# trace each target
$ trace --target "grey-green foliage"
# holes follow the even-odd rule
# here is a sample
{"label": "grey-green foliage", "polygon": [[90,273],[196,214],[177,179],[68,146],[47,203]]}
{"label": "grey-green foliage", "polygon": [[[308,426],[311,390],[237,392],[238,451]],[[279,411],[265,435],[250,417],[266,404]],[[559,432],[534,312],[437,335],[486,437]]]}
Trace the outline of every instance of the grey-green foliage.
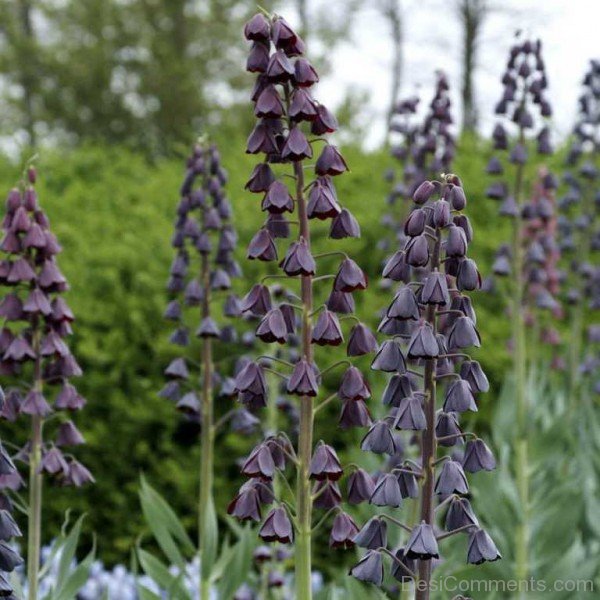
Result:
{"label": "grey-green foliage", "polygon": [[[575,597],[572,592],[554,590],[555,583],[569,581],[593,582],[596,590],[600,584],[600,564],[597,557],[600,550],[600,501],[599,476],[600,424],[597,407],[587,397],[578,405],[569,401],[563,387],[534,372],[528,381],[527,394],[529,405],[529,451],[530,503],[527,513],[520,504],[516,481],[512,469],[513,461],[514,409],[512,399],[512,385],[507,382],[497,401],[491,424],[498,461],[498,468],[487,481],[479,481],[473,487],[473,496],[485,526],[495,540],[503,556],[503,560],[475,568],[458,565],[452,561],[441,569],[442,574],[451,574],[459,579],[496,581],[500,591],[486,591],[486,600],[517,597],[516,592],[504,592],[509,581],[514,581],[514,531],[521,518],[527,519],[530,531],[530,577],[546,586],[546,592],[532,591],[524,597],[563,600]],[[578,591],[577,599],[588,600],[597,597],[593,592]]]}
{"label": "grey-green foliage", "polygon": [[[197,549],[172,508],[164,498],[149,485],[142,476],[139,493],[140,501],[147,526],[160,550],[161,557],[143,548],[141,539],[136,546],[136,557],[142,569],[169,597],[175,600],[190,600],[195,597],[193,590],[194,582],[198,580],[199,574],[190,573],[190,563],[197,553]],[[215,516],[214,539],[206,545],[212,549],[211,556],[207,555],[205,549],[201,558],[201,567],[216,593],[218,598],[231,598],[237,589],[243,583],[252,579],[252,554],[255,543],[254,533],[247,527],[242,527],[233,521],[228,519],[231,533],[221,540],[217,539],[216,518]],[[160,596],[138,584],[138,592],[142,598],[154,599]]]}

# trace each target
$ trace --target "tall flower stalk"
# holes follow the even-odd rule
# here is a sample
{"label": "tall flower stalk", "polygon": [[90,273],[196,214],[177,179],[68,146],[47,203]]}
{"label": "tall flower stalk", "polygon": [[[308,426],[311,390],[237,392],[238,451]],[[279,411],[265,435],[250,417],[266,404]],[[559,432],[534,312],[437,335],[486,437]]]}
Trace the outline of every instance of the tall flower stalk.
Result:
{"label": "tall flower stalk", "polygon": [[[504,91],[495,111],[499,118],[493,132],[494,149],[508,152],[508,165],[494,155],[487,167],[487,173],[496,176],[505,175],[505,180],[496,182],[488,187],[487,194],[490,198],[501,201],[500,214],[511,219],[512,233],[508,255],[510,275],[508,279],[512,333],[511,347],[513,359],[513,377],[516,412],[515,470],[521,507],[515,539],[516,553],[516,579],[521,580],[527,579],[530,571],[529,558],[529,525],[528,410],[526,387],[528,356],[527,351],[524,306],[526,287],[524,275],[525,260],[523,211],[527,186],[526,169],[530,151],[530,138],[535,137],[538,155],[546,155],[552,152],[549,137],[549,128],[540,121],[551,115],[552,110],[544,95],[547,85],[541,42],[526,39],[517,41],[510,51],[507,67],[502,79]],[[514,127],[514,136],[509,132]]]}
{"label": "tall flower stalk", "polygon": [[[198,523],[198,544],[201,560],[200,597],[205,600],[210,597],[211,554],[217,541],[214,495],[214,471],[215,437],[220,429],[230,420],[235,430],[244,431],[256,429],[257,419],[244,409],[217,414],[214,397],[233,397],[233,379],[220,374],[215,367],[214,346],[216,342],[224,343],[237,341],[237,334],[232,325],[219,326],[214,313],[216,296],[229,291],[222,307],[225,317],[238,317],[240,313],[240,299],[231,292],[231,279],[241,275],[240,268],[233,256],[237,241],[237,233],[230,220],[232,211],[224,189],[228,176],[222,166],[217,148],[202,139],[197,144],[187,162],[172,240],[176,255],[171,266],[168,288],[171,298],[165,312],[165,318],[177,324],[170,338],[172,343],[186,349],[183,356],[174,359],[164,371],[169,380],[160,395],[175,402],[177,407],[187,418],[200,423],[201,450],[199,472]],[[195,335],[200,345],[191,344],[190,327],[195,328]]]}
{"label": "tall flower stalk", "polygon": [[[229,506],[229,513],[241,519],[261,520],[261,505],[277,502],[264,521],[259,533],[263,540],[295,544],[295,599],[311,599],[312,545],[315,509],[327,509],[320,523],[335,511],[331,544],[336,547],[351,545],[349,537],[355,530],[351,518],[340,511],[341,494],[337,482],[344,473],[334,449],[320,440],[315,444],[316,415],[338,396],[342,400],[341,427],[363,426],[370,421],[364,401],[371,395],[359,371],[345,360],[320,369],[316,365],[316,346],[340,346],[344,340],[342,322],[353,323],[347,346],[347,356],[360,356],[376,349],[376,341],[372,333],[352,315],[354,305],[352,293],[367,288],[366,276],[356,263],[340,251],[313,254],[312,241],[315,230],[321,238],[320,222],[330,221],[329,236],[332,240],[361,235],[356,219],[339,204],[333,179],[349,169],[338,149],[324,138],[337,129],[336,120],[326,107],[315,100],[310,91],[319,78],[316,71],[304,56],[304,43],[282,17],[258,14],[245,25],[245,37],[253,42],[246,69],[258,74],[252,97],[257,123],[248,139],[247,153],[265,155],[265,161],[256,166],[246,187],[251,192],[263,195],[261,206],[267,220],[248,245],[248,259],[278,261],[277,240],[289,237],[293,228],[297,233],[279,264],[283,272],[266,276],[243,300],[243,311],[262,316],[255,335],[264,342],[286,344],[291,335],[299,338],[299,356],[292,362],[268,355],[250,364],[235,378],[240,402],[250,407],[265,407],[269,404],[265,373],[272,372],[285,381],[286,394],[299,399],[298,439],[293,440],[284,432],[279,432],[258,445],[243,464],[242,471],[249,478]],[[274,276],[297,288],[293,302],[274,303],[265,282]],[[322,378],[346,365],[340,390],[317,403],[323,389]],[[322,266],[338,255],[342,258],[336,274],[320,274]],[[322,297],[321,290],[331,280],[334,284],[328,297]],[[295,468],[295,482],[287,479],[286,464]],[[309,163],[317,147],[321,148],[316,163]],[[278,480],[278,498],[274,498],[273,480]],[[305,176],[314,170],[314,179],[307,182]],[[345,534],[338,536],[343,521]],[[288,221],[285,212],[295,217]]]}
{"label": "tall flower stalk", "polygon": [[[62,449],[85,443],[69,415],[85,406],[85,401],[69,381],[82,373],[65,340],[71,333],[73,314],[62,295],[69,287],[55,260],[61,248],[50,228],[49,220],[39,204],[35,188],[36,170],[29,166],[18,188],[11,190],[8,196],[5,216],[2,224],[4,235],[0,247],[7,257],[1,262],[0,282],[9,289],[0,304],[0,315],[4,320],[1,343],[3,375],[12,376],[14,385],[8,389],[2,416],[12,421],[23,414],[30,418],[31,427],[29,440],[17,456],[29,466],[29,502],[25,509],[28,516],[27,572],[29,599],[37,600],[38,592],[42,527],[42,495],[44,478],[49,477],[61,485],[79,486],[94,480],[89,471],[70,454],[65,454]],[[47,426],[57,425],[53,441],[49,441]],[[48,395],[57,390],[52,408],[48,401]],[[20,482],[14,481],[8,485],[13,490],[20,488]]]}
{"label": "tall flower stalk", "polygon": [[567,272],[567,289],[566,300],[569,307],[570,329],[568,364],[570,398],[574,405],[580,396],[581,375],[588,370],[584,363],[583,345],[585,337],[585,316],[589,310],[600,310],[600,269],[592,258],[600,249],[600,236],[598,226],[599,205],[598,182],[600,178],[600,100],[598,94],[600,87],[600,61],[592,59],[583,80],[582,91],[578,101],[578,115],[573,131],[573,139],[567,158],[567,164],[570,169],[563,179],[568,187],[560,203],[562,215],[559,224],[562,248],[569,260]]}
{"label": "tall flower stalk", "polygon": [[[386,416],[372,425],[362,442],[362,450],[394,456],[401,444],[397,430],[420,436],[420,461],[399,460],[364,493],[354,496],[354,500],[367,501],[373,505],[397,509],[412,497],[418,504],[418,518],[413,522],[409,511],[402,520],[386,512],[370,519],[353,540],[368,551],[350,573],[358,579],[381,586],[384,580],[384,556],[391,558],[391,575],[403,584],[413,582],[416,600],[430,599],[433,560],[440,558],[438,541],[459,533],[469,533],[467,562],[476,564],[499,559],[500,555],[489,535],[480,527],[467,497],[469,489],[465,473],[495,469],[495,459],[483,441],[474,434],[460,429],[459,418],[462,413],[478,410],[476,396],[490,387],[479,363],[466,354],[466,348],[481,345],[470,297],[463,293],[480,288],[480,276],[474,261],[466,256],[473,234],[469,220],[462,212],[467,203],[460,179],[454,175],[445,175],[442,181],[425,181],[414,193],[415,207],[405,224],[406,244],[387,262],[383,276],[402,283],[385,314],[378,330],[392,337],[381,345],[372,364],[372,369],[393,374],[383,395],[383,403],[390,409]],[[397,527],[406,539],[399,549],[388,548],[387,524]],[[442,509],[446,510],[445,533],[437,534],[436,523]],[[464,445],[464,451],[458,459],[457,447]]]}

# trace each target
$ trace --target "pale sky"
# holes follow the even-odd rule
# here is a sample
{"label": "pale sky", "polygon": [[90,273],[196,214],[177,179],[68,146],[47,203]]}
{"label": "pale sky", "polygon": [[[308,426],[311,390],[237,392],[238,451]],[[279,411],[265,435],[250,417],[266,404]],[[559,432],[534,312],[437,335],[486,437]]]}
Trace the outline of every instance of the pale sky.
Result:
{"label": "pale sky", "polygon": [[[476,89],[483,130],[487,134],[491,126],[493,108],[501,92],[500,79],[514,32],[519,28],[533,36],[542,38],[549,81],[549,97],[554,109],[554,126],[557,136],[568,134],[575,114],[580,82],[590,58],[600,58],[600,0],[488,0],[494,8],[484,27],[476,81]],[[355,24],[349,39],[336,47],[333,57],[333,70],[319,85],[317,96],[319,100],[334,107],[340,102],[349,88],[370,91],[370,100],[363,119],[369,123],[368,146],[376,146],[385,135],[385,117],[390,91],[391,46],[388,25],[378,8],[379,0],[364,0],[363,7],[355,16]],[[460,29],[454,13],[454,0],[397,0],[402,4],[405,23],[404,75],[401,95],[411,95],[419,86],[424,103],[430,99],[435,69],[441,68],[449,74],[454,94],[454,104],[457,111],[460,80]],[[322,12],[333,20],[346,0],[308,0],[310,17]],[[294,24],[293,0],[290,0],[290,13],[281,11]]]}

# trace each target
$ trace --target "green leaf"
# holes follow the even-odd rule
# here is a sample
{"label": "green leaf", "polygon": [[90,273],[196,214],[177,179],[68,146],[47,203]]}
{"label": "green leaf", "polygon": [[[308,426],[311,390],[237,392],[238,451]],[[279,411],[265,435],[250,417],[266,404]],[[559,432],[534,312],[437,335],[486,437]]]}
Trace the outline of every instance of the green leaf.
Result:
{"label": "green leaf", "polygon": [[144,586],[140,585],[141,584],[136,584],[136,590],[139,596],[140,600],[162,600],[161,596],[156,594]]}
{"label": "green leaf", "polygon": [[167,592],[172,600],[191,600],[190,596],[182,584],[182,579],[183,575],[176,576],[172,575],[167,567],[159,560],[151,554],[138,547],[137,552],[140,563],[145,573],[154,580],[157,585]]}
{"label": "green leaf", "polygon": [[77,592],[85,585],[89,577],[89,572],[95,556],[95,546],[82,562],[66,576],[61,585],[57,587],[57,591],[52,596],[52,600],[72,600],[77,596]]}
{"label": "green leaf", "polygon": [[194,555],[196,550],[183,526],[170,506],[145,480],[142,475],[141,481],[140,500],[145,519],[161,549],[171,564],[178,566],[181,570],[185,570],[186,562],[181,551],[175,541],[179,542],[184,552],[190,557]]}
{"label": "green leaf", "polygon": [[59,590],[64,586],[74,558],[79,540],[82,525],[85,515],[82,515],[75,523],[60,545],[61,553],[58,568],[56,583],[56,589]]}
{"label": "green leaf", "polygon": [[217,587],[218,592],[217,598],[232,598],[236,591],[247,579],[248,574],[251,569],[253,549],[255,545],[255,533],[249,526],[242,529],[239,539],[227,553],[229,556],[223,568],[224,575],[220,580]]}

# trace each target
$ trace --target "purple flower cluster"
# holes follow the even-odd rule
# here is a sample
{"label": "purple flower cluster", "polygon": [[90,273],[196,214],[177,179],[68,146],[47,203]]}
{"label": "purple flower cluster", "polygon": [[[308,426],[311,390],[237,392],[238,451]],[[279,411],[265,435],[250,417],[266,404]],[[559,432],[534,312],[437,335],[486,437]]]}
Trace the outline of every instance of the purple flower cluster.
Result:
{"label": "purple flower cluster", "polygon": [[[298,434],[295,444],[285,432],[273,433],[253,450],[241,468],[248,479],[229,506],[228,513],[241,519],[262,520],[262,506],[273,504],[276,478],[287,478],[289,467],[295,467],[296,487],[292,495],[283,493],[264,520],[258,533],[263,540],[295,544],[297,594],[310,594],[312,508],[336,511],[330,544],[335,547],[348,547],[356,530],[350,517],[339,510],[342,496],[338,482],[344,472],[334,449],[323,442],[313,443],[315,415],[321,407],[338,397],[341,402],[340,427],[368,426],[371,420],[365,402],[371,395],[362,374],[346,360],[320,370],[315,359],[316,348],[346,345],[347,357],[360,356],[374,351],[377,346],[373,333],[352,315],[354,307],[353,293],[367,288],[366,275],[354,261],[341,252],[312,253],[311,234],[319,233],[318,224],[328,223],[329,239],[358,238],[361,230],[352,214],[340,204],[333,179],[349,169],[340,151],[323,137],[337,129],[337,122],[329,110],[311,95],[319,75],[304,55],[304,42],[282,17],[257,14],[245,26],[245,36],[252,44],[246,68],[257,75],[252,97],[257,122],[247,141],[247,153],[264,155],[264,161],[256,165],[245,189],[262,196],[261,209],[267,214],[264,224],[249,243],[247,259],[278,263],[282,273],[268,276],[253,287],[242,301],[242,312],[260,317],[255,336],[266,343],[300,345],[286,360],[271,355],[248,363],[235,379],[239,402],[253,410],[269,405],[268,379],[271,374],[282,379],[288,398],[298,398],[299,411]],[[322,376],[342,365],[347,365],[337,392],[314,407],[322,392]],[[287,293],[281,303],[263,282],[271,276],[298,283],[299,294]],[[319,274],[321,260],[338,255],[342,257],[335,275]],[[317,287],[328,281],[334,282],[328,296],[316,302]],[[283,255],[278,248],[278,240],[293,237]],[[349,319],[355,321],[346,341],[343,324]],[[314,178],[305,185],[310,159]],[[297,227],[298,234],[292,236],[292,227]],[[276,365],[288,371],[283,375]]]}
{"label": "purple flower cluster", "polygon": [[[85,406],[85,400],[68,380],[83,374],[66,342],[74,316],[62,295],[68,288],[67,280],[60,270],[55,256],[62,250],[50,227],[49,219],[39,205],[35,188],[36,172],[31,168],[27,172],[28,183],[9,192],[2,227],[4,235],[0,247],[7,257],[0,263],[0,281],[8,290],[0,303],[0,314],[5,324],[0,334],[0,369],[3,375],[14,378],[14,385],[8,387],[1,417],[14,422],[20,414],[30,416],[35,428],[56,410],[62,413],[52,442],[44,442],[40,435],[39,439],[31,439],[19,454],[19,459],[29,461],[33,452],[41,452],[38,469],[63,485],[79,486],[93,479],[88,470],[71,455],[64,454],[62,449],[84,443],[84,439],[69,416]],[[16,473],[13,478],[4,482],[3,487],[17,489],[23,484]],[[50,404],[48,395],[55,390],[54,401]],[[25,390],[18,382],[30,381]]]}
{"label": "purple flower cluster", "polygon": [[[9,497],[4,493],[0,493],[0,596],[9,600],[17,600],[10,582],[10,573],[24,561],[19,554],[10,544],[11,538],[23,536],[12,515],[13,507]],[[0,481],[20,479],[17,470],[9,454],[0,442]],[[3,404],[5,402],[4,394],[0,388],[0,396]]]}
{"label": "purple flower cluster", "polygon": [[[475,313],[468,292],[479,289],[481,281],[475,262],[466,255],[474,231],[465,213],[466,198],[461,182],[455,175],[447,175],[442,182],[425,180],[414,193],[415,206],[405,224],[406,243],[388,262],[383,276],[401,284],[384,315],[378,330],[391,337],[381,345],[372,364],[372,369],[392,374],[381,400],[389,410],[385,417],[373,423],[362,441],[362,450],[394,457],[391,468],[374,478],[362,470],[354,474],[349,501],[356,503],[365,502],[390,509],[400,508],[409,497],[420,502],[419,523],[404,524],[387,511],[369,520],[353,540],[367,552],[351,572],[354,577],[381,586],[384,579],[384,555],[392,558],[392,576],[402,583],[415,578],[430,581],[432,560],[440,558],[438,541],[456,533],[469,532],[467,562],[476,564],[499,559],[500,555],[489,535],[481,528],[468,499],[469,491],[466,474],[495,469],[495,459],[486,444],[473,433],[464,432],[460,425],[461,414],[478,410],[477,395],[489,389],[488,381],[479,363],[466,354],[467,349],[480,346]],[[402,431],[410,438],[418,437],[421,457],[418,461],[401,458]],[[400,548],[389,548],[398,536],[388,536],[388,523],[407,533]],[[445,509],[445,533],[438,532],[435,511],[436,498]]]}
{"label": "purple flower cluster", "polygon": [[[196,353],[201,357],[210,341],[217,340],[223,343],[238,342],[238,335],[235,326],[218,324],[211,302],[217,294],[226,293],[222,309],[224,318],[235,318],[241,315],[240,300],[232,291],[232,279],[241,276],[241,268],[234,258],[238,236],[231,220],[232,209],[224,188],[227,181],[227,174],[221,163],[216,146],[198,142],[187,161],[171,243],[176,252],[171,267],[167,288],[171,297],[164,314],[165,319],[176,324],[169,341],[182,348],[190,347],[192,337],[198,338],[203,346]],[[174,402],[178,410],[194,421],[201,421],[201,391],[198,387],[200,379],[191,374],[196,363],[193,356],[186,354],[171,361],[164,371],[169,380],[159,395]],[[220,397],[233,398],[233,379],[213,371],[209,377],[211,386],[218,386]],[[194,317],[195,323],[186,318],[188,311]]]}
{"label": "purple flower cluster", "polygon": [[[402,209],[398,215],[392,212],[384,216],[383,225],[391,229],[394,234],[398,234],[405,219],[408,207],[405,201],[409,200],[419,185],[425,180],[435,178],[440,172],[450,172],[457,146],[451,128],[454,121],[451,112],[451,105],[448,80],[443,72],[437,71],[435,91],[427,112],[421,123],[416,117],[420,100],[416,95],[399,102],[395,108],[390,125],[392,140],[391,153],[402,165],[402,176],[394,185],[387,199],[387,203],[392,207],[400,202]],[[386,179],[392,183],[396,178],[393,168],[386,173]],[[388,249],[391,239],[379,243]]]}
{"label": "purple flower cluster", "polygon": [[[528,39],[523,41],[517,41],[510,51],[505,73],[502,78],[503,94],[495,109],[495,113],[499,117],[492,134],[494,149],[507,154],[508,162],[517,173],[522,171],[529,158],[527,144],[529,136],[536,138],[538,155],[551,155],[550,130],[543,122],[543,118],[552,116],[552,109],[544,94],[548,86],[540,40],[534,41]],[[498,156],[492,156],[485,171],[490,175],[497,177],[506,176],[507,181],[499,180],[487,187],[487,195],[490,199],[501,201],[499,212],[502,216],[514,218],[519,216],[521,209],[520,200],[521,189],[512,189],[508,181],[515,181],[514,177],[505,172],[508,168]],[[522,188],[523,177],[516,177],[516,187]],[[512,140],[510,128],[511,123],[516,131],[516,140]]]}
{"label": "purple flower cluster", "polygon": [[[584,77],[578,104],[578,114],[567,159],[569,170],[564,176],[566,190],[559,202],[560,215],[558,221],[561,249],[569,260],[566,276],[566,290],[565,299],[568,306],[571,323],[570,354],[570,376],[574,383],[578,382],[580,373],[598,373],[598,361],[592,357],[583,361],[582,346],[584,342],[584,314],[586,310],[600,311],[600,268],[595,257],[600,250],[600,230],[598,219],[600,212],[600,193],[597,188],[600,175],[598,164],[600,153],[600,61],[592,60]],[[595,337],[590,328],[588,339],[591,345]]]}

